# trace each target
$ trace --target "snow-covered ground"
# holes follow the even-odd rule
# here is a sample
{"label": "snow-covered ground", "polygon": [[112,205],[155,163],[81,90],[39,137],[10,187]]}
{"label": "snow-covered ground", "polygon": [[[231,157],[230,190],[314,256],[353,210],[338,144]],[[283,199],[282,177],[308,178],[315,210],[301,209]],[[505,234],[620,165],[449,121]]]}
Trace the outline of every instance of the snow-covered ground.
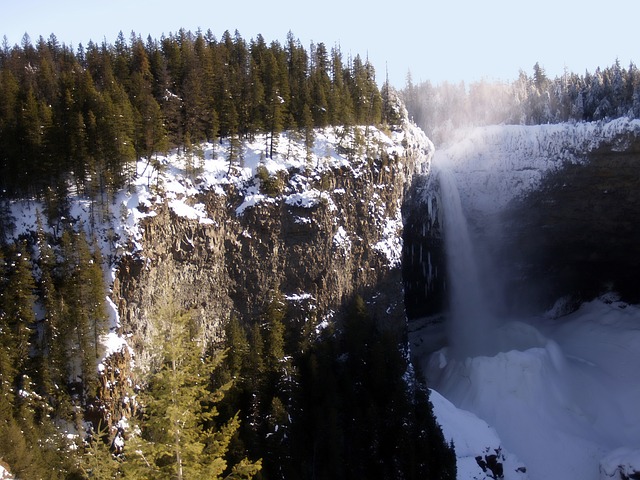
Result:
{"label": "snow-covered ground", "polygon": [[11,474],[4,466],[0,464],[0,480],[10,480],[14,478]]}
{"label": "snow-covered ground", "polygon": [[[610,294],[585,304],[572,314],[557,318],[562,309],[561,302],[545,316],[533,318],[493,318],[482,326],[488,331],[479,336],[486,345],[472,356],[460,355],[448,346],[422,358],[422,366],[430,386],[436,390],[431,399],[447,440],[453,439],[457,449],[460,480],[493,478],[490,471],[483,471],[477,460],[493,452],[504,465],[504,479],[559,480],[593,480],[639,478],[640,467],[640,306],[624,304]],[[608,123],[566,125],[489,127],[460,132],[459,142],[436,153],[434,165],[453,171],[463,205],[468,213],[490,213],[498,211],[512,198],[536,187],[545,174],[562,166],[566,162],[581,163],[592,148],[619,137],[624,142],[625,131],[638,135],[640,122],[621,119]],[[465,318],[450,322],[462,328],[487,319],[488,312],[463,309]],[[456,280],[450,277],[451,290],[456,290]],[[457,285],[469,284],[468,278]],[[460,230],[449,236],[461,236]],[[427,327],[422,334],[430,334]],[[456,343],[454,331],[451,340]]]}

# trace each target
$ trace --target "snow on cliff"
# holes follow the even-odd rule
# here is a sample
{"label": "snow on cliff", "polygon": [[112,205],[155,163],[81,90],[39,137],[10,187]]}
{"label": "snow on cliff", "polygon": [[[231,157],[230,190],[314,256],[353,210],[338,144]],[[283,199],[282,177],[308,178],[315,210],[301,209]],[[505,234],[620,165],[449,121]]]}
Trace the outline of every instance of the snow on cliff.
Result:
{"label": "snow on cliff", "polygon": [[604,143],[622,139],[628,131],[640,136],[640,120],[621,118],[609,122],[573,123],[528,126],[508,125],[479,127],[459,130],[449,144],[436,152],[434,161],[454,172],[463,204],[472,214],[497,212],[511,200],[538,187],[545,174],[555,171],[568,163],[580,163],[586,161],[586,155]]}
{"label": "snow on cliff", "polygon": [[[228,190],[238,191],[244,200],[236,210],[236,215],[243,215],[246,209],[264,202],[273,202],[277,199],[260,191],[259,170],[273,177],[284,171],[293,172],[277,200],[296,207],[311,208],[323,201],[332,206],[332,195],[345,192],[320,190],[316,187],[325,171],[339,169],[349,171],[355,178],[364,175],[370,168],[368,157],[384,154],[402,159],[410,147],[420,152],[416,173],[427,173],[434,147],[421,130],[407,121],[401,130],[383,131],[374,127],[336,127],[316,130],[312,149],[308,153],[301,136],[287,132],[281,134],[272,159],[265,156],[268,144],[266,135],[256,135],[252,141],[243,141],[239,156],[231,165],[228,159],[229,141],[198,144],[191,153],[179,150],[137,162],[135,179],[130,186],[116,193],[112,205],[100,206],[79,194],[70,194],[70,218],[61,218],[57,227],[48,226],[42,220],[44,209],[42,203],[30,199],[13,201],[9,206],[14,223],[14,230],[4,233],[9,240],[35,232],[39,218],[49,232],[69,224],[96,235],[106,263],[108,285],[114,280],[117,260],[121,255],[131,253],[131,248],[143,257],[141,220],[155,215],[155,208],[164,203],[178,216],[207,224],[215,223],[208,215],[204,204],[198,201],[198,195],[207,192],[226,197]],[[400,209],[392,213],[378,204],[370,209],[376,216],[372,224],[379,227],[379,242],[373,247],[383,254],[392,268],[399,266],[402,246]],[[116,307],[108,298],[107,307],[111,321],[110,332],[102,338],[107,355],[128,347],[126,340],[118,335],[119,320]],[[340,241],[347,245],[351,234],[342,227]],[[355,128],[360,130],[361,140],[356,142]]]}

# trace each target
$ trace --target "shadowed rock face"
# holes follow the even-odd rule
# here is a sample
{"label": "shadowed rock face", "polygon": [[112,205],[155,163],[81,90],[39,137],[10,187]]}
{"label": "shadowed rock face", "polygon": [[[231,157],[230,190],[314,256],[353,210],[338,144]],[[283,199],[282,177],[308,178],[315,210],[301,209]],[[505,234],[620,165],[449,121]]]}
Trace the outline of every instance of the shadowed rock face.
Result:
{"label": "shadowed rock face", "polygon": [[607,290],[617,290],[627,301],[640,302],[640,160],[640,140],[634,138],[623,151],[611,146],[604,146],[588,155],[589,161],[582,165],[570,165],[546,177],[540,188],[523,199],[511,204],[502,217],[506,228],[500,258],[516,267],[505,288],[516,304],[548,306],[561,296],[570,295],[578,299],[588,299]]}
{"label": "shadowed rock face", "polygon": [[420,318],[440,313],[444,308],[446,297],[446,277],[445,254],[439,196],[439,187],[433,175],[416,177],[407,195],[403,208],[404,227],[403,236],[402,269],[404,292],[404,301],[408,319]]}
{"label": "shadowed rock face", "polygon": [[[463,189],[484,188],[483,195],[491,195],[492,190],[484,184],[517,186],[517,182],[509,181],[508,155],[520,156],[520,163],[536,168],[535,158],[529,162],[518,147],[525,141],[518,142],[507,135],[476,142],[481,146],[488,147],[487,159],[499,154],[506,168],[491,170],[473,147],[463,154],[472,159],[461,158],[461,193],[479,264],[481,280],[493,296],[490,301],[498,314],[539,313],[550,308],[556,300],[565,297],[574,305],[610,290],[620,293],[625,301],[640,302],[640,141],[640,135],[632,129],[611,134],[595,148],[591,148],[603,134],[601,129],[577,129],[585,145],[574,151],[579,162],[570,161],[548,173],[538,172],[542,178],[536,189],[524,195],[507,189],[502,193],[516,198],[494,210],[480,210],[472,203],[475,197]],[[446,266],[438,184],[435,180],[417,178],[403,210],[404,230],[403,275],[406,311],[409,319],[435,315],[447,309]],[[563,153],[570,147],[574,132],[570,129],[556,136],[543,137],[545,148],[525,152],[543,159],[543,164],[562,164]],[[595,136],[593,142],[586,131]]]}

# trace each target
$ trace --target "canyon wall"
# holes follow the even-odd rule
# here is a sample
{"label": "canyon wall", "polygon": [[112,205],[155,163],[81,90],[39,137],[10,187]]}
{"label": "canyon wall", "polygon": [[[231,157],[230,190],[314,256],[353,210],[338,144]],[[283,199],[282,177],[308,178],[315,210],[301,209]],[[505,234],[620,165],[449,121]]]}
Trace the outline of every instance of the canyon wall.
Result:
{"label": "canyon wall", "polygon": [[[139,246],[123,257],[117,270],[113,294],[119,312],[122,332],[143,365],[147,354],[145,349],[153,329],[153,318],[163,300],[170,298],[182,308],[193,313],[211,343],[222,340],[225,323],[233,315],[246,321],[260,317],[274,292],[280,292],[297,322],[289,327],[313,329],[340,316],[346,303],[356,294],[361,295],[376,319],[393,328],[405,329],[402,271],[402,207],[415,177],[428,174],[433,146],[419,129],[407,123],[401,129],[384,136],[386,144],[368,148],[367,154],[359,156],[348,150],[335,147],[343,161],[330,167],[305,169],[290,168],[271,173],[269,179],[253,177],[240,186],[231,183],[210,188],[202,183],[193,196],[180,199],[188,204],[203,206],[206,220],[180,215],[167,199],[156,198],[151,208],[140,204],[139,209],[154,212],[141,220]],[[275,182],[276,188],[264,189],[267,181]],[[262,192],[257,202],[250,199],[256,191]]]}

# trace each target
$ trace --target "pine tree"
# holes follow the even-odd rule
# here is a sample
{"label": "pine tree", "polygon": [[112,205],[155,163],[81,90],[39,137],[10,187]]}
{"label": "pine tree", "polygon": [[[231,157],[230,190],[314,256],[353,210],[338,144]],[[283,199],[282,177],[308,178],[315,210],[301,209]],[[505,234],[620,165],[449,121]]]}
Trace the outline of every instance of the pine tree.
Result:
{"label": "pine tree", "polygon": [[311,170],[312,166],[311,164],[313,153],[313,148],[315,141],[315,133],[313,127],[313,118],[309,107],[306,103],[303,108],[302,117],[300,125],[303,132],[304,143],[305,147],[305,153],[307,169]]}
{"label": "pine tree", "polygon": [[17,177],[19,171],[19,145],[17,131],[17,116],[19,101],[19,96],[20,86],[18,80],[12,71],[7,68],[2,68],[0,71],[0,144],[3,148],[0,148],[0,179],[3,189],[11,193],[17,193],[19,190],[19,183]]}
{"label": "pine tree", "polygon": [[230,378],[226,381],[233,381],[237,384],[242,381],[245,373],[247,358],[250,352],[251,348],[248,341],[247,334],[244,328],[240,323],[236,316],[232,316],[225,328],[226,339],[226,343],[229,347],[225,360],[225,364],[228,365],[228,369]]}
{"label": "pine tree", "polygon": [[[295,122],[300,128],[303,124],[304,107],[310,110],[309,101],[309,89],[308,74],[309,60],[307,52],[297,39],[296,40],[291,31],[287,35],[287,43],[285,48],[288,62],[287,70],[288,74],[288,83],[290,91],[290,105],[289,110],[293,116]],[[312,127],[314,122],[311,122]]]}
{"label": "pine tree", "polygon": [[387,125],[399,125],[401,122],[401,117],[398,108],[400,104],[396,93],[390,85],[388,78],[387,78],[382,88],[381,94],[382,106],[382,121]]}
{"label": "pine tree", "polygon": [[96,429],[92,430],[83,445],[83,452],[79,462],[79,468],[85,478],[100,480],[109,480],[123,477],[123,465],[124,457],[111,451],[111,446],[103,440],[108,437],[108,430],[100,425]]}
{"label": "pine tree", "polygon": [[315,126],[323,128],[330,124],[330,117],[329,106],[327,98],[330,93],[331,83],[328,73],[328,59],[325,44],[321,43],[311,47],[312,64],[309,81],[310,81],[310,97]]}
{"label": "pine tree", "polygon": [[285,343],[284,336],[285,330],[284,321],[286,314],[286,306],[283,295],[280,291],[276,290],[271,292],[270,297],[267,303],[265,310],[264,318],[267,330],[266,335],[266,342],[267,348],[266,352],[267,368],[274,372],[278,372],[280,368],[280,364],[283,360],[285,356]]}
{"label": "pine tree", "polygon": [[156,365],[148,379],[148,385],[143,396],[144,418],[141,423],[142,436],[132,440],[126,448],[131,451],[130,457],[137,459],[132,466],[136,474],[149,478],[175,478],[179,479],[198,478],[252,478],[260,469],[260,462],[250,462],[246,459],[233,466],[228,466],[225,457],[232,437],[239,426],[237,416],[216,430],[213,423],[218,414],[215,405],[222,397],[226,387],[210,391],[210,376],[223,357],[203,358],[200,348],[194,348],[198,343],[198,334],[189,315],[179,310],[173,302],[169,301],[161,308],[156,318],[156,337],[154,341],[160,352],[156,360]]}
{"label": "pine tree", "polygon": [[84,402],[95,394],[97,369],[97,360],[102,354],[102,346],[99,340],[106,329],[105,297],[106,293],[99,250],[92,253],[84,232],[76,233],[67,230],[63,234],[61,241],[64,282],[62,289],[64,301],[64,320],[61,326],[61,330],[68,343],[67,347],[76,352],[71,356],[79,359],[79,371],[73,372],[81,384],[81,397]]}
{"label": "pine tree", "polygon": [[19,242],[8,262],[8,280],[2,296],[2,303],[1,308],[3,315],[3,325],[2,346],[7,352],[18,377],[16,377],[18,388],[20,385],[19,376],[26,373],[26,368],[31,346],[32,329],[35,324],[34,304],[35,300],[35,283],[32,272],[31,260],[25,242]]}
{"label": "pine tree", "polygon": [[49,244],[41,222],[39,214],[37,220],[37,245],[39,252],[38,264],[40,268],[39,294],[44,312],[44,317],[42,321],[40,339],[38,349],[39,366],[37,370],[40,388],[44,395],[52,395],[55,390],[54,385],[62,380],[62,371],[54,360],[51,352],[56,350],[55,346],[58,342],[59,312],[55,286],[53,281],[55,262],[54,252]]}
{"label": "pine tree", "polygon": [[9,418],[13,402],[14,390],[14,381],[16,374],[16,370],[12,355],[12,335],[10,327],[7,308],[10,301],[9,294],[7,289],[9,269],[2,249],[0,249],[0,414],[0,418]]}
{"label": "pine tree", "polygon": [[133,111],[128,97],[122,85],[114,82],[102,95],[103,100],[102,109],[98,124],[98,129],[101,133],[100,140],[100,150],[106,161],[106,167],[117,189],[118,188],[133,180],[134,171],[133,170],[136,153],[134,146],[135,133]]}

